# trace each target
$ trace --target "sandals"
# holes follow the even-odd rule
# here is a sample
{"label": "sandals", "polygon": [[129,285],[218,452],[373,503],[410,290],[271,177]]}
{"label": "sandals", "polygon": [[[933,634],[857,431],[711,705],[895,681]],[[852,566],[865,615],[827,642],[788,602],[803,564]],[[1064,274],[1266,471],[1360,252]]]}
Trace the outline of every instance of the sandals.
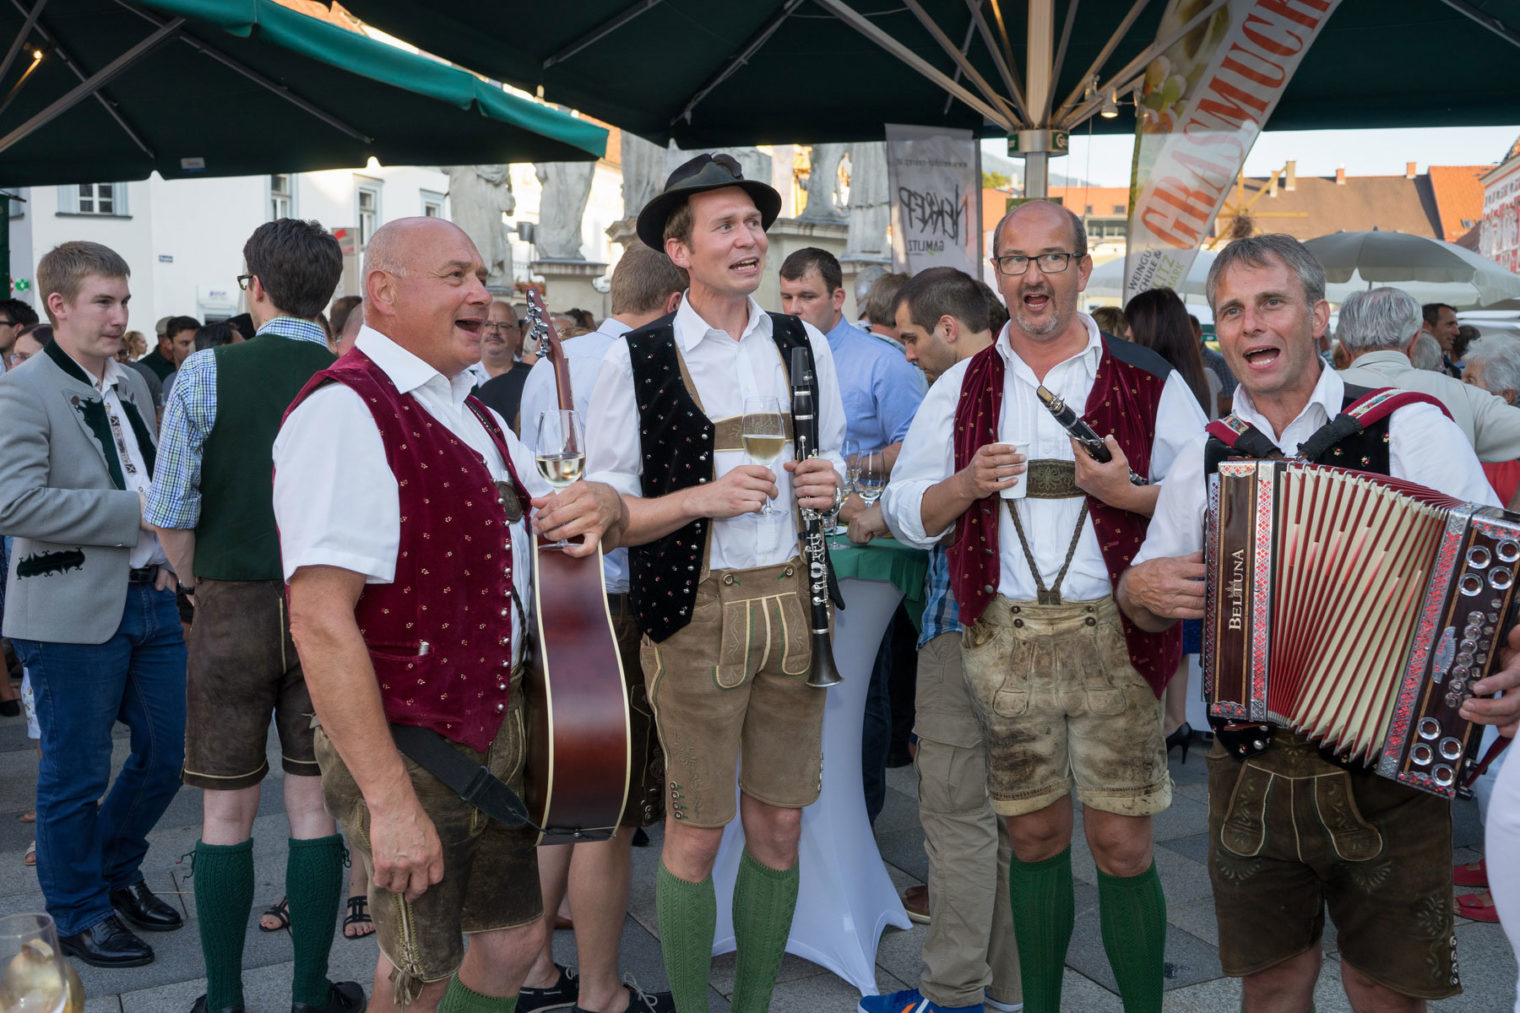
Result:
{"label": "sandals", "polygon": [[36,843],[34,839],[28,846],[24,855],[23,862],[26,866],[36,866]]}
{"label": "sandals", "polygon": [[1489,892],[1485,891],[1456,896],[1454,911],[1458,916],[1479,922],[1497,923],[1499,919],[1498,911]]}
{"label": "sandals", "polygon": [[[345,938],[358,939],[374,934],[375,928],[367,906],[367,895],[351,895],[347,901],[347,912],[343,921],[342,931]],[[358,931],[350,931],[351,926]]]}
{"label": "sandals", "polygon": [[1489,886],[1486,867],[1486,860],[1481,859],[1475,862],[1453,866],[1453,883],[1458,886],[1475,887],[1480,888]]}
{"label": "sandals", "polygon": [[[287,898],[282,897],[280,901],[268,908],[260,915],[258,928],[263,932],[277,932],[289,929],[291,923]],[[271,917],[277,920],[278,924],[274,927],[266,926],[263,921],[267,917]]]}

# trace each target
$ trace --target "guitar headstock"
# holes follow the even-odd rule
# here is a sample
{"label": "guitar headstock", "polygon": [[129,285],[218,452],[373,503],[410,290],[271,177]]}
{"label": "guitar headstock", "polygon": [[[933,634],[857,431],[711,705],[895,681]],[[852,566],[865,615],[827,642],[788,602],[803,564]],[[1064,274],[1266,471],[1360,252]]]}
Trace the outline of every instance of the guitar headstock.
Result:
{"label": "guitar headstock", "polygon": [[529,286],[526,296],[530,329],[525,340],[525,348],[529,337],[537,340],[537,354],[550,362],[555,374],[559,407],[567,410],[574,407],[569,374],[560,338],[537,290]]}

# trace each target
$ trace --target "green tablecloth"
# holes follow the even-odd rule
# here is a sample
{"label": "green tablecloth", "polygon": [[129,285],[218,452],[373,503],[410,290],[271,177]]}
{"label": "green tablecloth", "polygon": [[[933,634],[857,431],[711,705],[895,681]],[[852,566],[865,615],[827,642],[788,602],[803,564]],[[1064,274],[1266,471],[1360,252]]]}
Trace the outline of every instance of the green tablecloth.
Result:
{"label": "green tablecloth", "polygon": [[856,545],[842,534],[828,538],[828,548],[838,580],[852,579],[888,581],[904,593],[904,605],[916,627],[920,627],[925,600],[925,579],[929,553],[889,538],[878,538],[866,545]]}

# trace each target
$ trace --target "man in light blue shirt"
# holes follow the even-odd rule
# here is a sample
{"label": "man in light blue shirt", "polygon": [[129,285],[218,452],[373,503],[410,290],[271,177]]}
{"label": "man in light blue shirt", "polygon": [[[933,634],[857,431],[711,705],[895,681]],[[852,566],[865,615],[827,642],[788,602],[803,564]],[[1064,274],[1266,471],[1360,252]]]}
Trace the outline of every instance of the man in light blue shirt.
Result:
{"label": "man in light blue shirt", "polygon": [[888,341],[858,329],[844,319],[843,308],[845,298],[840,263],[830,252],[809,246],[787,256],[780,269],[782,310],[814,325],[826,335],[837,366],[846,417],[846,439],[855,441],[861,450],[884,450],[889,469],[927,388],[919,371],[906,361],[901,349]]}

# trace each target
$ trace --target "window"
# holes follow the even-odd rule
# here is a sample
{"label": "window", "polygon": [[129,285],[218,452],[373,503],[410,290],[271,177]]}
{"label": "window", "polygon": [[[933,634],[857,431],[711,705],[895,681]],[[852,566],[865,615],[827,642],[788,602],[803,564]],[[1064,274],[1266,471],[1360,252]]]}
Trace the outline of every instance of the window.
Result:
{"label": "window", "polygon": [[127,216],[127,185],[123,183],[91,183],[59,187],[59,214]]}
{"label": "window", "polygon": [[1114,205],[1112,213],[1116,215],[1125,215],[1127,212],[1125,205],[1118,204]]}
{"label": "window", "polygon": [[294,209],[295,182],[292,174],[272,174],[269,179],[270,220],[292,217]]}
{"label": "window", "polygon": [[422,214],[427,217],[443,217],[444,195],[436,192],[424,189],[420,191]]}
{"label": "window", "polygon": [[380,181],[367,181],[359,185],[356,190],[358,241],[359,249],[364,249],[380,223]]}

